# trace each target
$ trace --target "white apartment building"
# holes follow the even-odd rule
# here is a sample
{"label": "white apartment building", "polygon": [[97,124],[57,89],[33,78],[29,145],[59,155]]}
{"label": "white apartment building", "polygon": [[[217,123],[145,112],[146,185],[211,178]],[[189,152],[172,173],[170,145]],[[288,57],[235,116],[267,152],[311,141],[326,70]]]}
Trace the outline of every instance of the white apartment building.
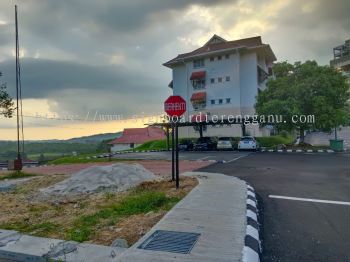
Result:
{"label": "white apartment building", "polygon": [[[173,94],[182,96],[187,101],[187,106],[186,119],[190,120],[191,116],[200,114],[215,115],[226,118],[230,115],[238,116],[241,115],[254,115],[255,111],[254,107],[259,90],[265,90],[267,77],[272,74],[272,65],[276,58],[272,50],[268,44],[263,44],[260,36],[232,41],[228,41],[216,35],[214,35],[205,45],[191,52],[179,55],[175,58],[165,63],[164,66],[171,68],[173,79],[169,85],[173,90]],[[212,126],[207,126],[203,131],[203,136],[242,136],[242,130],[240,125],[218,125]],[[255,126],[250,125],[245,127],[248,134],[255,136],[269,135],[269,130]],[[197,137],[199,132],[193,127],[181,127],[179,130],[180,137]]]}

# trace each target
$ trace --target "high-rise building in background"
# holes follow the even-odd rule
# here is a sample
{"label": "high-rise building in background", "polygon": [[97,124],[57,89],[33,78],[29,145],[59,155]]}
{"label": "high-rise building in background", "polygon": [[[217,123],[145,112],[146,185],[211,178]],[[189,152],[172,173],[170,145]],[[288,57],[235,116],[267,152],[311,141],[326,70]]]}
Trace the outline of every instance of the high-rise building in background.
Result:
{"label": "high-rise building in background", "polygon": [[346,40],[344,44],[338,46],[333,48],[333,51],[334,59],[329,62],[331,66],[336,68],[340,71],[350,79],[350,39]]}

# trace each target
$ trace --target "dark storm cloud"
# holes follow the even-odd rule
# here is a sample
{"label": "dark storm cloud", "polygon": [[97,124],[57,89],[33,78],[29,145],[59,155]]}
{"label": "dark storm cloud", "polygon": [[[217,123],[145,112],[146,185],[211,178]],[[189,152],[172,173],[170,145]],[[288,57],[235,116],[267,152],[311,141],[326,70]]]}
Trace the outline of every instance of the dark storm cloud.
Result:
{"label": "dark storm cloud", "polygon": [[291,62],[300,61],[304,61],[308,59],[315,60],[322,64],[328,64],[333,57],[333,47],[344,43],[345,39],[350,39],[350,17],[349,13],[350,7],[350,1],[346,0],[328,1],[329,0],[309,1],[297,0],[291,2],[283,8],[279,10],[278,15],[271,17],[270,21],[275,27],[275,29],[264,34],[265,41],[270,42],[277,56],[278,60],[287,60]]}
{"label": "dark storm cloud", "polygon": [[6,45],[10,43],[12,41],[14,41],[14,37],[11,30],[12,29],[10,25],[6,24],[0,24],[0,35],[1,33],[0,40],[0,46]]}
{"label": "dark storm cloud", "polygon": [[[146,90],[150,92],[157,92],[157,85],[152,85],[155,81],[151,76],[147,77],[136,71],[130,71],[118,66],[93,66],[64,61],[58,61],[28,58],[21,61],[21,68],[23,91],[23,98],[45,98],[54,93],[58,94],[66,89],[82,89],[87,92],[92,91],[113,91],[117,94],[137,94]],[[15,81],[14,67],[15,69],[14,61],[8,61],[0,63],[0,67],[3,73],[3,80],[7,82],[10,89],[9,90],[13,95],[14,91]]]}
{"label": "dark storm cloud", "polygon": [[[135,0],[133,1],[124,1],[114,2],[104,1],[105,5],[100,8],[100,12],[98,12],[98,20],[102,23],[115,30],[120,31],[127,31],[139,29],[147,24],[147,19],[153,14],[164,12],[168,12],[172,10],[182,10],[187,7],[194,4],[206,6],[220,5],[224,3],[233,3],[236,1],[230,0],[194,0],[190,1],[186,0],[150,0],[146,1],[142,0]],[[164,18],[167,19],[172,18],[169,16]],[[164,21],[159,21],[157,22],[161,23]],[[109,4],[105,3],[109,2]]]}
{"label": "dark storm cloud", "polygon": [[[155,111],[161,108],[161,102],[171,91],[166,87],[171,77],[170,70],[163,68],[161,64],[176,54],[177,50],[172,51],[170,55],[164,55],[161,49],[176,42],[176,38],[180,31],[184,33],[189,32],[198,25],[190,24],[185,28],[179,28],[172,22],[178,19],[186,8],[192,5],[212,6],[225,3],[233,3],[233,0],[148,0],[117,1],[109,0],[68,0],[57,1],[53,0],[42,1],[30,0],[17,1],[19,8],[20,43],[26,50],[26,56],[33,56],[37,52],[45,56],[45,49],[54,50],[53,60],[37,59],[22,59],[22,78],[24,98],[47,98],[52,100],[56,111],[67,110],[79,111],[86,110],[87,105],[103,110],[116,109],[125,112],[132,112],[136,107],[131,107],[131,99],[140,109]],[[13,58],[0,64],[0,68],[4,73],[4,79],[8,82],[9,90],[14,94],[14,71]],[[14,13],[13,6],[2,2],[0,6],[0,16],[7,18],[7,21],[12,21]],[[122,67],[109,64],[114,54],[122,56]],[[60,51],[74,62],[58,61],[54,59],[61,59]]]}
{"label": "dark storm cloud", "polygon": [[[281,25],[294,26],[300,27],[300,29],[314,29],[318,27],[323,26],[330,23],[344,29],[349,30],[350,26],[350,17],[349,13],[350,7],[350,1],[346,0],[328,1],[330,0],[321,0],[319,1],[310,1],[309,3],[305,1],[294,1],[288,6],[283,10],[281,10],[281,15],[276,18],[276,19]],[[334,28],[336,30],[340,28]]]}
{"label": "dark storm cloud", "polygon": [[[65,0],[17,0],[19,7],[20,44],[26,51],[25,57],[34,57],[37,52],[39,59],[22,58],[22,71],[23,93],[25,98],[48,98],[52,103],[52,108],[57,111],[80,113],[92,109],[104,111],[114,110],[125,113],[143,110],[154,111],[161,109],[161,101],[171,93],[167,85],[171,78],[171,71],[160,64],[179,54],[195,48],[196,36],[206,35],[215,28],[221,28],[223,32],[228,32],[236,25],[249,18],[255,18],[256,14],[268,4],[272,4],[274,0],[268,2],[255,0],[245,1],[252,7],[253,12],[241,13],[236,9],[229,9],[236,4],[237,0]],[[326,0],[317,1],[309,10],[303,10],[303,6],[311,1],[296,0],[289,3],[274,16],[258,18],[274,26],[273,30],[263,32],[262,36],[264,41],[272,46],[279,60],[287,59],[291,61],[310,59],[321,59],[324,64],[331,58],[333,46],[343,43],[345,39],[350,38],[349,0],[330,1]],[[14,46],[13,21],[14,12],[12,3],[1,1],[0,6],[0,19],[11,23],[0,26],[0,54],[4,54],[6,58],[0,57],[0,71],[4,71],[4,77],[12,94],[14,89],[14,73],[13,57],[9,63],[10,56],[9,51]],[[214,18],[209,24],[205,16],[193,13],[194,19],[184,19],[184,15],[191,5],[211,7],[209,10]],[[117,66],[110,63],[113,56],[122,57]],[[191,39],[186,45],[177,39]]]}
{"label": "dark storm cloud", "polygon": [[[22,64],[21,62],[23,98],[43,98],[53,101],[50,106],[52,111],[61,115],[76,114],[83,116],[90,112],[108,113],[128,115],[143,112],[157,112],[166,92],[159,92],[167,88],[162,86],[150,76],[145,76],[135,71],[130,71],[117,67],[100,67],[78,64],[70,62],[35,59],[23,59]],[[14,63],[9,61],[0,64],[3,75],[1,80],[7,82],[8,89],[11,95],[15,95],[15,86]]]}
{"label": "dark storm cloud", "polygon": [[[149,25],[147,19],[154,14],[173,11],[181,11],[190,5],[214,6],[226,3],[233,3],[237,1],[233,0],[138,0],[125,0],[121,1],[107,0],[63,0],[59,1],[55,0],[40,1],[30,0],[23,1],[18,1],[20,7],[20,11],[23,15],[21,18],[21,25],[32,31],[43,35],[45,38],[49,36],[58,36],[68,27],[81,26],[85,25],[93,30],[99,29],[106,27],[116,31],[130,33],[135,30],[143,30],[145,26]],[[4,8],[9,19],[13,12],[11,5],[3,3]],[[166,19],[173,19],[169,14]],[[156,21],[161,23],[164,21]],[[64,26],[62,29],[60,25]]]}

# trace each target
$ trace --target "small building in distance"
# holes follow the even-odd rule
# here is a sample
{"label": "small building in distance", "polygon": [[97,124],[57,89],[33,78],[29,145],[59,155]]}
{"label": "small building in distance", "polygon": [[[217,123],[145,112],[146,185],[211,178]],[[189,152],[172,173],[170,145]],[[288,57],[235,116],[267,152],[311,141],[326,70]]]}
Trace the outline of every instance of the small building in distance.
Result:
{"label": "small building in distance", "polygon": [[148,141],[165,139],[166,137],[164,132],[161,128],[152,126],[147,126],[149,127],[141,128],[130,128],[124,129],[122,135],[109,143],[111,146],[111,153],[124,150],[132,149],[135,148]]}
{"label": "small building in distance", "polygon": [[344,44],[338,46],[333,48],[333,51],[334,59],[330,61],[330,65],[340,71],[346,76],[350,79],[350,39],[346,40]]}

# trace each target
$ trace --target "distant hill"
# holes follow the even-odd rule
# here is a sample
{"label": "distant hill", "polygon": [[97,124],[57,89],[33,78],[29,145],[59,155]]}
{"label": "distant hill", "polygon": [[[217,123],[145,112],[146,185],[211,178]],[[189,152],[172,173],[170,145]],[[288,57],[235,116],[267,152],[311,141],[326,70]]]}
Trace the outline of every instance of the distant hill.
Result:
{"label": "distant hill", "polygon": [[[122,132],[118,132],[116,133],[109,133],[99,134],[88,136],[80,137],[64,140],[39,140],[25,141],[25,152],[28,157],[34,160],[38,159],[41,154],[45,155],[46,158],[52,158],[61,156],[66,155],[72,155],[73,151],[79,154],[98,153],[104,153],[109,151],[109,147],[108,142],[111,140],[121,136]],[[15,158],[17,145],[16,141],[0,141],[0,161],[3,161]]]}
{"label": "distant hill", "polygon": [[111,140],[117,138],[121,136],[122,132],[118,132],[116,133],[106,133],[80,137],[68,139],[69,140],[64,140],[64,142],[79,143],[96,143],[101,142],[104,140]]}

